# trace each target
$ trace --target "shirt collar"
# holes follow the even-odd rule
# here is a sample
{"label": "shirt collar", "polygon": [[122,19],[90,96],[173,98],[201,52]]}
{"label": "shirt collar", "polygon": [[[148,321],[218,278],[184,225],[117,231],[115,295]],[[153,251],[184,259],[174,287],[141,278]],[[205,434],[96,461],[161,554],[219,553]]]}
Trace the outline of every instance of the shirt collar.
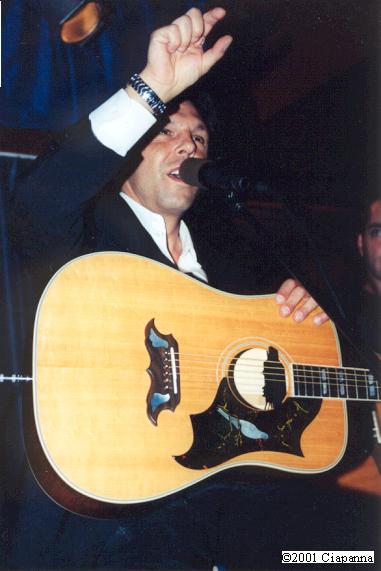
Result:
{"label": "shirt collar", "polygon": [[[120,195],[127,203],[145,229],[150,235],[162,253],[173,263],[173,259],[168,249],[166,229],[164,218],[160,214],[153,212],[134,200],[128,195],[121,191]],[[204,281],[207,281],[207,277],[201,266],[198,262],[192,239],[188,228],[184,221],[180,220],[179,235],[182,246],[182,253],[178,262],[179,269],[183,271],[192,273]]]}

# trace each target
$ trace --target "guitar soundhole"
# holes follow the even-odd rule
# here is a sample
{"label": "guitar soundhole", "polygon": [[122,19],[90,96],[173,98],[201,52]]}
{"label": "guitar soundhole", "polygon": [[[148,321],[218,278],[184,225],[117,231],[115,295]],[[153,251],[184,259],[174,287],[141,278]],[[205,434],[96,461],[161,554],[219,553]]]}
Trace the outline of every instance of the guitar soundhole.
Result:
{"label": "guitar soundhole", "polygon": [[285,368],[279,358],[279,353],[273,346],[267,348],[261,347],[250,347],[237,354],[231,361],[229,366],[228,379],[232,382],[237,393],[237,397],[240,397],[255,408],[262,410],[270,408],[275,408],[281,405],[287,393]]}

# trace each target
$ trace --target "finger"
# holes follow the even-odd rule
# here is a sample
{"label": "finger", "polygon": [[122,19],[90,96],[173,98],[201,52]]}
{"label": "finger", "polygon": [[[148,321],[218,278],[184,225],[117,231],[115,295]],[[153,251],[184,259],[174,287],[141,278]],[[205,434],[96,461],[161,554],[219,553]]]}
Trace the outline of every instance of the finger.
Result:
{"label": "finger", "polygon": [[149,46],[149,53],[154,53],[154,51],[157,47],[158,44],[166,47],[167,50],[171,53],[175,52],[181,44],[181,39],[180,30],[178,26],[174,24],[170,24],[153,32]]}
{"label": "finger", "polygon": [[227,35],[217,40],[213,47],[208,50],[203,54],[202,65],[202,75],[208,72],[224,55],[233,40],[231,36]]}
{"label": "finger", "polygon": [[309,316],[318,306],[317,302],[311,297],[307,297],[306,301],[299,306],[296,310],[293,317],[295,321],[300,322],[301,322]]}
{"label": "finger", "polygon": [[188,48],[192,40],[192,20],[188,15],[184,15],[179,18],[175,20],[172,24],[178,28],[180,37],[180,43],[178,47],[177,46],[177,51],[184,53]]}
{"label": "finger", "polygon": [[224,18],[226,12],[222,7],[217,7],[207,12],[203,15],[204,29],[203,36],[207,36],[217,22]]}
{"label": "finger", "polygon": [[328,315],[323,311],[313,317],[313,323],[318,326],[321,325],[326,322],[330,319]]}
{"label": "finger", "polygon": [[304,299],[309,299],[310,297],[304,288],[300,285],[296,285],[291,291],[284,301],[281,305],[280,310],[280,314],[285,317],[293,313],[297,305]]}
{"label": "finger", "polygon": [[295,280],[290,278],[286,280],[285,280],[280,287],[277,292],[276,297],[275,299],[277,304],[283,304],[294,289],[299,283]]}
{"label": "finger", "polygon": [[191,42],[196,43],[204,34],[204,21],[202,13],[199,9],[193,7],[185,13],[190,18],[191,22],[192,30],[192,35]]}

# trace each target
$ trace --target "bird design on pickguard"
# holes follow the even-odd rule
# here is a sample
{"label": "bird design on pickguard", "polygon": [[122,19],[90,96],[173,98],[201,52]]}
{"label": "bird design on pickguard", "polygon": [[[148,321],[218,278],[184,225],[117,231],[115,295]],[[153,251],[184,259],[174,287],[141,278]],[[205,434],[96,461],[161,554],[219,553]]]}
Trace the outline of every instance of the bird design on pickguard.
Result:
{"label": "bird design on pickguard", "polygon": [[296,398],[287,398],[278,406],[264,410],[257,409],[237,398],[235,388],[228,379],[224,378],[220,383],[214,401],[206,411],[190,416],[193,430],[193,442],[189,450],[183,454],[173,457],[177,462],[185,467],[197,470],[209,468],[219,465],[234,457],[250,452],[269,450],[303,456],[300,442],[303,431],[312,421],[318,413],[322,402],[317,399],[303,399],[303,407]]}
{"label": "bird design on pickguard", "polygon": [[217,412],[222,416],[244,436],[251,439],[256,440],[261,439],[266,440],[270,437],[268,434],[258,429],[255,424],[246,420],[241,419],[228,413],[221,407],[217,407]]}

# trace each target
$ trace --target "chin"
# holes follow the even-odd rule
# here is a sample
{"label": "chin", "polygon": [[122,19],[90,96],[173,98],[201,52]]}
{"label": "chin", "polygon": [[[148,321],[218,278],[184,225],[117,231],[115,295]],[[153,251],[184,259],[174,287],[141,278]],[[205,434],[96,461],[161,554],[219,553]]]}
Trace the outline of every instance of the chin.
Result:
{"label": "chin", "polygon": [[168,200],[166,205],[167,209],[171,210],[174,213],[181,214],[188,210],[192,205],[195,199],[197,194],[197,190],[193,187],[189,187],[189,190],[186,192],[172,196],[172,200]]}

